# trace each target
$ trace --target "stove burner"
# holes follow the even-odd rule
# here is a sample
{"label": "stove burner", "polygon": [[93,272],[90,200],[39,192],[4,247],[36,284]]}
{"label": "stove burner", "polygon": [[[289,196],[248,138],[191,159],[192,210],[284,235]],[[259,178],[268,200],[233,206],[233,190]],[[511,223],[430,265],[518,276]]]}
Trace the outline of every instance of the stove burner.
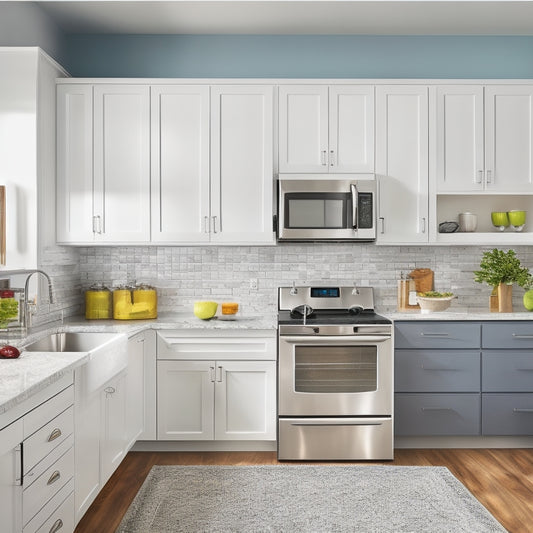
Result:
{"label": "stove burner", "polygon": [[312,307],[306,304],[302,304],[304,305],[299,305],[292,309],[290,313],[291,318],[296,318],[309,317],[314,316],[314,311]]}

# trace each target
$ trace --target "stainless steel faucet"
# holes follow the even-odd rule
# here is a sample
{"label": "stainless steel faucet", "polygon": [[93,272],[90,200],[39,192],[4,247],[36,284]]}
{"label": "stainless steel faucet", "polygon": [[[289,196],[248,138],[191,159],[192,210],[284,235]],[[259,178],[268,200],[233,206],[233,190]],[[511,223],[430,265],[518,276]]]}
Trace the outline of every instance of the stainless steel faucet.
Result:
{"label": "stainless steel faucet", "polygon": [[26,271],[29,273],[26,279],[24,290],[24,298],[22,316],[22,327],[31,327],[32,323],[32,318],[34,310],[35,304],[30,302],[28,298],[29,286],[29,281],[33,274],[42,274],[46,278],[48,282],[49,298],[49,304],[54,303],[53,291],[52,286],[52,282],[50,276],[42,270],[36,269],[34,270]]}

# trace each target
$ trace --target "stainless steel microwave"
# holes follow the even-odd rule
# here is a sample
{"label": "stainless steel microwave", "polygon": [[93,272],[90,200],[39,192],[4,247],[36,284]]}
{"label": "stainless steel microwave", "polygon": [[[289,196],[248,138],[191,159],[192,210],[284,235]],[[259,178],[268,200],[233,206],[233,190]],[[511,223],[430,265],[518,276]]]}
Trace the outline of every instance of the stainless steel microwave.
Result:
{"label": "stainless steel microwave", "polygon": [[376,179],[355,180],[351,179],[341,180],[337,179],[279,179],[278,220],[278,241],[374,241],[376,237]]}

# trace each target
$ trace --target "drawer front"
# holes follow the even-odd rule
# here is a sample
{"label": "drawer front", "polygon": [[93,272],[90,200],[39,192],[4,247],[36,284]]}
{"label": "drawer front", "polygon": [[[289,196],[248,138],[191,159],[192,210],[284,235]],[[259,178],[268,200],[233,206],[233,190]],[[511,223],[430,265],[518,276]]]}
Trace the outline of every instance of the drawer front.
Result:
{"label": "drawer front", "polygon": [[28,437],[38,430],[48,421],[56,417],[68,408],[74,404],[74,387],[72,385],[48,400],[35,409],[31,411],[24,416],[24,438]]}
{"label": "drawer front", "polygon": [[454,349],[457,348],[480,348],[481,325],[477,323],[437,322],[401,322],[395,324],[395,348],[405,348],[409,349],[416,348]]}
{"label": "drawer front", "polygon": [[419,394],[397,393],[395,397],[395,436],[410,436],[479,435],[480,431],[480,394]]}
{"label": "drawer front", "polygon": [[24,474],[28,472],[40,461],[50,453],[60,444],[72,434],[74,426],[73,407],[69,408],[40,429],[28,438],[24,440]]}
{"label": "drawer front", "polygon": [[487,392],[533,392],[533,352],[485,351],[482,355],[482,391]]}
{"label": "drawer front", "polygon": [[483,394],[482,409],[482,429],[483,435],[533,435],[533,394],[518,393],[514,394],[507,394],[489,393]]}
{"label": "drawer front", "polygon": [[395,392],[480,392],[480,351],[399,350],[395,351]]}
{"label": "drawer front", "polygon": [[36,480],[23,492],[23,523],[26,525],[41,509],[73,476],[74,472],[74,448],[72,447],[54,463]]}
{"label": "drawer front", "polygon": [[74,479],[72,479],[62,487],[46,504],[33,519],[28,522],[23,529],[23,533],[49,533],[53,532],[62,533],[72,533],[75,528],[74,503]]}
{"label": "drawer front", "polygon": [[508,322],[484,323],[482,327],[482,344],[483,348],[526,348],[533,348],[533,322],[512,321],[514,322]]}
{"label": "drawer front", "polygon": [[233,360],[276,360],[276,337],[256,337],[252,336],[238,337],[231,337],[227,336],[221,337],[183,337],[179,335],[164,334],[158,333],[157,348],[157,358],[169,360],[175,359],[184,360],[212,360],[216,359]]}

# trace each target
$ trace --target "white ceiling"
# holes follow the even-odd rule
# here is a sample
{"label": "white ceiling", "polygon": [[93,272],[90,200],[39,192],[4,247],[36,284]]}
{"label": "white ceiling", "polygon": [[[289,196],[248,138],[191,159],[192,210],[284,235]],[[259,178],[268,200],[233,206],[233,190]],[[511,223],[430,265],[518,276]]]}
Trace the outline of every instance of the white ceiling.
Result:
{"label": "white ceiling", "polygon": [[494,0],[417,0],[413,1],[395,0],[187,0],[152,1],[107,0],[41,1],[37,2],[57,23],[66,33],[208,34],[342,34],[425,35],[533,35],[533,0]]}

